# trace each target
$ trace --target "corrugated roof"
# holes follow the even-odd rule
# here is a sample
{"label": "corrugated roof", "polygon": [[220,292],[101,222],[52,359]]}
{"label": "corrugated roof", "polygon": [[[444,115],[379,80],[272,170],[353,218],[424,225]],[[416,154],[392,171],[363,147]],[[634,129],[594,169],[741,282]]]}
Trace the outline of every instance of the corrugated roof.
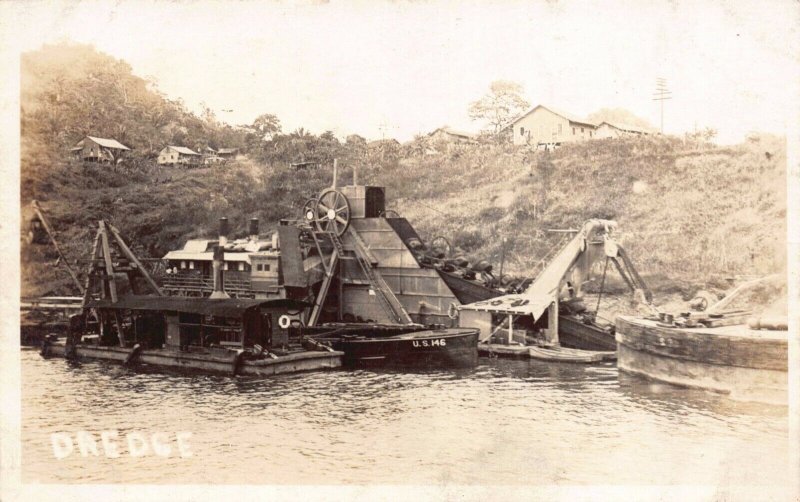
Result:
{"label": "corrugated roof", "polygon": [[572,114],[564,112],[549,106],[541,105],[541,104],[535,106],[519,116],[504,126],[503,129],[506,129],[531,113],[538,108],[544,108],[555,114],[567,119],[568,121],[584,125],[588,125],[596,128],[597,125],[585,119],[583,119]]}
{"label": "corrugated roof", "polygon": [[181,146],[177,146],[169,145],[166,147],[172,149],[179,153],[189,155],[195,155],[199,156],[200,154],[186,147]]}
{"label": "corrugated roof", "polygon": [[259,307],[272,309],[301,310],[309,306],[307,302],[288,299],[276,299],[272,300],[235,298],[223,299],[197,298],[183,297],[130,295],[119,298],[115,304],[110,299],[92,300],[87,303],[85,307],[94,308],[104,308],[124,310],[151,311],[160,311],[190,313],[223,317],[241,318],[247,310]]}
{"label": "corrugated roof", "polygon": [[211,251],[213,245],[217,245],[219,241],[216,239],[189,239],[186,243],[181,251],[188,252],[202,252]]}
{"label": "corrugated roof", "polygon": [[649,133],[650,131],[644,128],[627,124],[614,123],[607,121],[602,121],[598,126],[598,127],[604,123],[610,126],[623,131],[630,132]]}
{"label": "corrugated roof", "polygon": [[113,139],[102,138],[90,136],[86,137],[90,139],[99,145],[107,148],[127,150],[131,149]]}

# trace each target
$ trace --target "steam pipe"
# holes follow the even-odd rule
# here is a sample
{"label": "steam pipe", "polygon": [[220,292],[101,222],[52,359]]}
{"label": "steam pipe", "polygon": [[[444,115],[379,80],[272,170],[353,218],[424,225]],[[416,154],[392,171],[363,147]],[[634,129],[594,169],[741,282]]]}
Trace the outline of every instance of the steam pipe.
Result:
{"label": "steam pipe", "polygon": [[224,247],[227,243],[227,239],[229,232],[229,225],[227,217],[221,217],[219,220],[219,246]]}

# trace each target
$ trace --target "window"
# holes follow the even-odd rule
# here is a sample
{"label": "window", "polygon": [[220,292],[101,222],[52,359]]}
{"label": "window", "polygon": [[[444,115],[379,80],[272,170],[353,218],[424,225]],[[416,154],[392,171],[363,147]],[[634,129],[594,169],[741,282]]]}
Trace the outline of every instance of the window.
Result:
{"label": "window", "polygon": [[241,262],[239,264],[239,271],[244,271],[245,269],[245,263]]}
{"label": "window", "polygon": [[584,133],[584,129],[582,126],[581,131],[582,135]]}
{"label": "window", "polygon": [[590,129],[589,133],[589,136],[592,137],[592,131]]}
{"label": "window", "polygon": [[558,124],[558,134],[561,135],[562,133],[562,124]]}
{"label": "window", "polygon": [[186,269],[187,265],[186,261],[181,261],[181,269]]}
{"label": "window", "polygon": [[576,128],[574,127],[572,127],[572,132],[574,136],[576,133]]}
{"label": "window", "polygon": [[263,271],[263,264],[257,264],[256,269],[256,270],[260,272],[261,271]]}
{"label": "window", "polygon": [[195,264],[194,261],[189,261],[189,269],[193,269],[195,268]]}
{"label": "window", "polygon": [[270,264],[264,264],[264,271],[270,271]]}
{"label": "window", "polygon": [[224,262],[224,265],[223,270],[229,270],[229,264],[228,262]]}
{"label": "window", "polygon": [[520,136],[524,136],[524,127],[520,127]]}

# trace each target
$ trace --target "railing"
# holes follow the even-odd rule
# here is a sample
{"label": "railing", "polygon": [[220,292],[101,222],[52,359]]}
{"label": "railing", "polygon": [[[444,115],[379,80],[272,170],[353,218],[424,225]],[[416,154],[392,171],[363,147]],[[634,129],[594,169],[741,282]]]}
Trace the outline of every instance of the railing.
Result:
{"label": "railing", "polygon": [[[172,293],[182,293],[186,292],[197,293],[209,293],[213,292],[213,280],[211,276],[193,275],[180,275],[164,274],[162,289]],[[224,288],[226,292],[235,296],[242,295],[252,295],[253,293],[251,281],[248,279],[224,277]]]}

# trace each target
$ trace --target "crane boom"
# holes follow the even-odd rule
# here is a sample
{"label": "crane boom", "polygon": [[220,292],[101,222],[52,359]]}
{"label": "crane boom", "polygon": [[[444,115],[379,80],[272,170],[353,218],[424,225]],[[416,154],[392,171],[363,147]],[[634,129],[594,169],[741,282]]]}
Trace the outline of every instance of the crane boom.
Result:
{"label": "crane boom", "polygon": [[85,291],[84,287],[80,282],[76,274],[65,257],[60,248],[50,225],[41,208],[36,200],[32,200],[31,206],[37,218],[38,218],[49,237],[60,259],[60,261],[65,267],[81,295],[83,295]]}

